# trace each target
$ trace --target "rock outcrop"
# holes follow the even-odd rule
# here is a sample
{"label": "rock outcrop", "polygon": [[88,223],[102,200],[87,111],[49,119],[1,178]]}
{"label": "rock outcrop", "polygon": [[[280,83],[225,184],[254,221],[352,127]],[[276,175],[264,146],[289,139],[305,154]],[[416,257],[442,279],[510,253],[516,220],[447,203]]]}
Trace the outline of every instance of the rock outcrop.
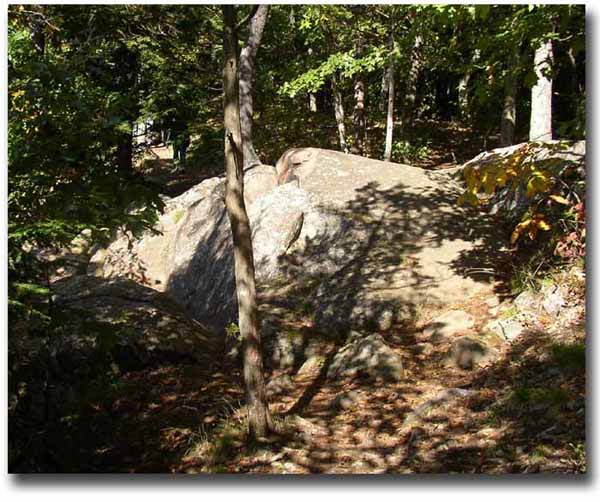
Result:
{"label": "rock outcrop", "polygon": [[[371,326],[385,331],[414,314],[415,308],[422,303],[445,304],[492,286],[490,275],[477,273],[491,265],[502,250],[503,237],[491,218],[456,205],[460,187],[450,174],[312,148],[287,151],[274,169],[269,166],[257,166],[246,173],[248,211],[252,226],[255,264],[259,289],[267,288],[274,278],[283,275],[290,284],[311,283],[317,286],[307,294],[306,302],[311,303],[317,325],[339,330],[362,326]],[[224,178],[210,178],[178,197],[169,200],[156,228],[161,234],[146,233],[139,239],[121,235],[106,249],[98,251],[91,261],[89,272],[102,277],[126,276],[157,290],[166,292],[185,308],[188,314],[219,331],[236,319],[236,305],[231,234],[223,200]]]}

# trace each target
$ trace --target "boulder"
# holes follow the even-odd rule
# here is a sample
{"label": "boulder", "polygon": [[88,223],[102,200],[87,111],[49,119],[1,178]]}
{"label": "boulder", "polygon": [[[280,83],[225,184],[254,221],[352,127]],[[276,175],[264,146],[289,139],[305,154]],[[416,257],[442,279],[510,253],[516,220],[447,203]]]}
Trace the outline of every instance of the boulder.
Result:
{"label": "boulder", "polygon": [[[333,151],[308,148],[286,153],[276,165],[281,181],[294,180],[324,208],[342,219],[346,228],[343,234],[331,242],[323,240],[300,251],[290,248],[290,260],[301,264],[297,271],[298,280],[317,276],[321,282],[310,298],[315,314],[315,322],[319,327],[343,331],[368,327],[383,331],[414,316],[418,306],[425,303],[440,306],[487,291],[493,292],[489,274],[477,274],[472,270],[489,269],[508,248],[506,240],[492,218],[455,203],[463,188],[448,173],[427,171],[416,167],[379,161]],[[318,255],[321,259],[308,259]]]}
{"label": "boulder", "polygon": [[213,201],[224,195],[224,178],[212,178],[202,182],[179,196],[165,201],[165,208],[153,230],[145,232],[137,238],[130,234],[122,232],[118,233],[108,247],[97,249],[89,261],[88,274],[105,278],[126,277],[159,291],[166,291],[170,275],[172,271],[172,259],[176,233],[183,223],[190,209],[205,201],[203,207],[207,207],[206,200]]}
{"label": "boulder", "polygon": [[95,353],[106,349],[122,370],[132,369],[166,359],[177,359],[192,360],[207,366],[213,363],[214,353],[220,346],[222,340],[206,327],[188,317],[179,305],[166,295],[125,278],[109,280],[88,276],[78,276],[55,283],[54,288],[54,304],[65,317],[65,328],[62,335],[54,340],[59,359],[70,360],[74,358],[93,359]]}
{"label": "boulder", "polygon": [[[236,318],[237,311],[232,240],[229,222],[223,198],[224,186],[222,177],[207,180],[176,198],[169,200],[155,230],[161,233],[147,232],[137,239],[127,235],[121,235],[106,249],[97,251],[91,261],[87,272],[100,277],[127,277],[172,296],[193,317],[204,322],[215,330],[221,330]],[[258,283],[269,281],[279,273],[284,264],[281,259],[294,244],[294,250],[301,250],[322,240],[332,241],[343,232],[343,223],[341,219],[320,209],[308,193],[290,184],[272,189],[274,173],[269,172],[269,166],[257,166],[246,173],[249,183],[249,196],[253,201],[248,210],[252,228],[255,268]],[[323,263],[315,258],[314,268],[322,267]]]}
{"label": "boulder", "polygon": [[118,374],[154,366],[185,362],[210,371],[218,359],[214,356],[220,352],[221,338],[187,316],[180,306],[164,294],[124,278],[112,280],[89,276],[77,276],[57,281],[53,286],[53,328],[42,337],[39,333],[13,327],[9,330],[9,400],[11,416],[18,416],[45,424],[50,420],[79,413],[93,402],[99,401],[111,395],[111,384]]}
{"label": "boulder", "polygon": [[352,378],[362,374],[375,378],[382,378],[386,380],[399,381],[403,379],[404,371],[401,357],[392,350],[385,342],[382,336],[378,334],[367,335],[356,331],[351,333],[348,341],[337,353],[333,358],[327,372],[327,378]]}
{"label": "boulder", "polygon": [[[326,252],[321,254],[324,247],[333,245],[343,234],[346,228],[341,218],[320,208],[316,200],[305,191],[291,184],[287,184],[277,187],[257,201],[249,210],[249,217],[252,225],[254,256],[257,280],[264,282],[276,276],[283,267],[295,266],[307,271],[325,270],[331,259]],[[293,255],[298,259],[291,263],[281,259],[287,254]]]}
{"label": "boulder", "polygon": [[273,166],[259,164],[252,167],[244,172],[244,198],[246,207],[250,207],[255,201],[273,189],[277,186],[277,172]]}

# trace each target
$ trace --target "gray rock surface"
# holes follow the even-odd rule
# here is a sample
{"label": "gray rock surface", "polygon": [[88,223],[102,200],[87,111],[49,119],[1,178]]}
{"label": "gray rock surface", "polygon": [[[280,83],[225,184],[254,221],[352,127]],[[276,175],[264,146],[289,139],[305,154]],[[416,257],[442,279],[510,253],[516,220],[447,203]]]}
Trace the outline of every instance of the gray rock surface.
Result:
{"label": "gray rock surface", "polygon": [[420,338],[433,342],[438,342],[469,329],[473,327],[474,323],[474,319],[472,315],[460,310],[451,310],[437,317],[430,323],[426,326]]}
{"label": "gray rock surface", "polygon": [[164,294],[125,278],[109,280],[88,276],[78,276],[55,283],[54,287],[56,308],[65,312],[69,328],[59,339],[55,339],[56,351],[63,354],[66,359],[73,357],[92,359],[96,353],[106,350],[114,355],[122,369],[144,365],[159,359],[179,358],[192,359],[203,365],[212,365],[214,351],[221,345],[221,339],[200,323],[189,318],[177,303]]}
{"label": "gray rock surface", "polygon": [[462,369],[469,370],[486,363],[494,359],[498,356],[498,350],[489,346],[481,340],[469,336],[465,336],[457,339],[452,343],[450,353],[447,362],[453,364]]}
{"label": "gray rock surface", "polygon": [[497,319],[491,321],[486,325],[486,329],[496,334],[505,340],[511,342],[521,335],[526,329],[518,319]]}
{"label": "gray rock surface", "polygon": [[338,378],[353,377],[363,374],[368,375],[373,378],[382,378],[386,380],[397,381],[402,380],[404,373],[402,359],[385,342],[381,335],[377,334],[368,335],[356,331],[351,333],[348,341],[334,356],[327,373],[327,378]]}
{"label": "gray rock surface", "polygon": [[[473,268],[485,268],[502,250],[502,240],[492,219],[455,205],[461,187],[449,174],[429,172],[423,169],[324,150],[310,148],[293,150],[290,162],[282,160],[276,170],[280,185],[273,188],[273,172],[269,166],[258,166],[246,172],[248,209],[253,231],[256,271],[259,288],[266,287],[274,277],[284,274],[291,284],[317,280],[320,285],[307,300],[313,304],[316,325],[333,329],[366,326],[385,331],[396,323],[412,317],[419,305],[426,303],[443,305],[491,287],[489,275],[478,276],[470,272]],[[88,272],[104,277],[126,276],[155,289],[169,293],[190,315],[219,331],[236,319],[236,307],[231,236],[223,201],[224,187],[223,178],[213,178],[170,200],[157,226],[162,235],[148,234],[133,240],[121,235],[107,249],[99,251],[92,259]]]}

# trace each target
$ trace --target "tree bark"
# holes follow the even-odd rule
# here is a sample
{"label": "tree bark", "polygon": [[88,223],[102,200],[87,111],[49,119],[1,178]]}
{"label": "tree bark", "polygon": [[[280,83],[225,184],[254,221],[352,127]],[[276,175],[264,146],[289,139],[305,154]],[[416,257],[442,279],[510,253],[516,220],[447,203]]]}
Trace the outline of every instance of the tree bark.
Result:
{"label": "tree bark", "polygon": [[501,146],[509,146],[514,144],[514,134],[516,123],[516,101],[517,85],[515,72],[516,68],[516,61],[512,59],[509,63],[505,80],[504,89],[505,96],[501,120]]}
{"label": "tree bark", "polygon": [[381,92],[379,104],[379,111],[382,112],[385,110],[387,99],[387,93],[389,85],[389,67],[385,67],[382,76],[381,88]]}
{"label": "tree bark", "polygon": [[458,97],[459,115],[462,122],[465,123],[469,120],[469,105],[468,86],[471,76],[470,70],[465,72],[462,76],[459,81],[458,88]]}
{"label": "tree bark", "polygon": [[[364,145],[366,125],[365,118],[365,86],[362,73],[358,73],[356,76],[354,86],[354,92],[355,104],[353,117],[354,129],[354,142],[351,150],[353,154],[363,155],[364,151]],[[357,45],[357,55],[359,58],[362,54],[362,39],[359,37]]]}
{"label": "tree bark", "polygon": [[393,136],[394,118],[394,28],[392,24],[390,29],[389,42],[389,52],[390,54],[388,80],[388,93],[387,116],[386,135],[384,155],[384,161],[391,161]]}
{"label": "tree bark", "polygon": [[411,65],[407,81],[407,85],[401,120],[401,125],[402,129],[407,126],[411,125],[416,98],[418,77],[421,69],[421,47],[423,43],[422,35],[416,34],[411,57]]}
{"label": "tree bark", "polygon": [[[317,112],[318,107],[317,106],[317,97],[315,93],[313,92],[309,92],[309,111],[313,113]],[[308,48],[308,54],[310,60],[312,58],[313,50],[312,48]]]}
{"label": "tree bark", "polygon": [[225,156],[226,178],[226,194],[225,201],[233,238],[236,288],[238,304],[240,334],[242,339],[243,361],[243,369],[250,438],[265,436],[272,427],[266,397],[260,341],[259,322],[256,295],[255,276],[251,229],[243,197],[243,152],[239,111],[238,62],[237,49],[236,14],[235,7],[231,5],[223,5],[224,30],[223,34],[224,58],[223,81],[224,97]]}
{"label": "tree bark", "polygon": [[546,74],[550,71],[553,56],[552,43],[550,39],[542,42],[535,52],[534,63],[534,67],[537,80],[531,91],[531,111],[529,141],[544,141],[552,139],[552,79]]}
{"label": "tree bark", "polygon": [[244,170],[261,163],[254,149],[253,142],[253,89],[255,81],[255,59],[261,41],[269,10],[269,5],[260,5],[249,23],[249,33],[247,42],[240,54],[240,74],[239,78],[240,100],[240,111],[241,131],[243,143],[244,165]]}
{"label": "tree bark", "polygon": [[346,141],[345,120],[345,114],[343,104],[343,100],[339,85],[338,79],[335,74],[332,78],[332,87],[334,102],[334,111],[339,135],[340,147],[343,152],[348,153],[348,149]]}
{"label": "tree bark", "polygon": [[133,129],[129,133],[123,134],[118,144],[117,149],[117,161],[119,168],[122,173],[131,173],[133,170]]}

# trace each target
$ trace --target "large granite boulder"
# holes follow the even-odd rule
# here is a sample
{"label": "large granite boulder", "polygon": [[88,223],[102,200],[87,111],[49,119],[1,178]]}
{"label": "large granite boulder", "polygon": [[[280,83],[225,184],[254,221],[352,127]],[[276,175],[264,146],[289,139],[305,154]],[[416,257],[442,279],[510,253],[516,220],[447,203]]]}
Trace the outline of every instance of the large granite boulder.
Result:
{"label": "large granite boulder", "polygon": [[221,350],[222,338],[187,316],[181,307],[164,294],[125,278],[111,280],[89,276],[77,276],[57,281],[53,286],[52,327],[40,331],[31,323],[14,323],[9,331],[8,353],[9,367],[9,417],[25,417],[28,422],[46,425],[55,418],[79,413],[89,404],[110,397],[112,383],[122,373],[173,363],[191,363],[198,368],[211,371]]}
{"label": "large granite boulder", "polygon": [[[92,257],[88,271],[94,275],[106,278],[125,276],[170,295],[194,318],[202,321],[215,330],[221,330],[236,319],[237,306],[236,302],[232,235],[224,201],[224,181],[221,177],[207,180],[176,198],[169,200],[156,228],[157,232],[147,232],[137,239],[122,234],[106,249],[100,250]],[[245,173],[251,200],[248,209],[252,230],[256,276],[260,285],[277,276],[283,267],[288,266],[282,258],[289,250],[302,250],[316,242],[335,240],[344,230],[343,219],[320,208],[317,201],[305,191],[292,184],[274,187],[275,175],[271,166],[258,166]],[[323,262],[319,260],[314,267],[322,266]]]}

